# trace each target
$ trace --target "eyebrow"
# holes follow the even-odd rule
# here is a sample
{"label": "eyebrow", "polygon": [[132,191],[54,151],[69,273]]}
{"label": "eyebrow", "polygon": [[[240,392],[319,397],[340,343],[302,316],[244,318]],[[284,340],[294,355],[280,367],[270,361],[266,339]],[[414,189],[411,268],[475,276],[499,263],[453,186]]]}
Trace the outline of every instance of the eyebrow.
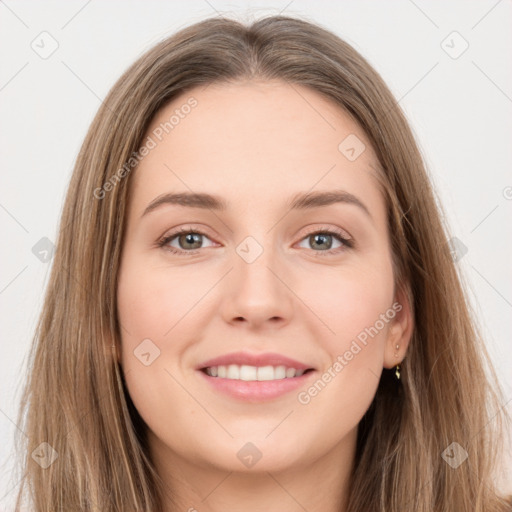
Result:
{"label": "eyebrow", "polygon": [[[342,190],[335,190],[331,191],[322,191],[303,193],[299,193],[293,196],[287,205],[290,210],[307,210],[315,208],[327,206],[338,203],[351,204],[357,206],[371,218],[371,214],[365,204],[353,194]],[[163,205],[176,205],[186,207],[223,211],[227,210],[228,206],[227,202],[219,196],[205,193],[182,192],[180,193],[166,193],[159,196],[150,203],[143,212],[142,217],[155,210]]]}

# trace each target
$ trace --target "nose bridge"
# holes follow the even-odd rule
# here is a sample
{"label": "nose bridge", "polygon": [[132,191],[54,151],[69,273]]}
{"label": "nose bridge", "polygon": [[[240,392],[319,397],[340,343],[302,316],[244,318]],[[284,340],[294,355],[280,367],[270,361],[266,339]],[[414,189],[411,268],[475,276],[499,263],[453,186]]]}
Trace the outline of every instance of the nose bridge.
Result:
{"label": "nose bridge", "polygon": [[229,305],[227,313],[230,320],[241,317],[251,323],[260,323],[274,318],[289,319],[291,312],[291,293],[285,284],[284,266],[280,260],[280,251],[274,244],[273,232],[267,233],[261,229],[262,234],[254,236],[250,235],[243,239],[235,248],[233,267],[230,279]]}
{"label": "nose bridge", "polygon": [[258,240],[255,236],[249,235],[236,246],[235,272],[238,280],[238,286],[242,291],[246,288],[251,289],[251,293],[279,294],[283,285],[277,278],[275,274],[276,270],[282,267],[278,261],[280,252],[274,245],[272,234],[259,235]]}

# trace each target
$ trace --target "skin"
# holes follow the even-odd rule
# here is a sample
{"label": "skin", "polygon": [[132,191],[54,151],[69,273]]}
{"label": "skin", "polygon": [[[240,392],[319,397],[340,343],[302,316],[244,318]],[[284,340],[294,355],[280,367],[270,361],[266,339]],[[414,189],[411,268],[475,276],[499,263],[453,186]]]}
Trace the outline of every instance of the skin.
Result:
{"label": "skin", "polygon": [[[148,135],[192,96],[199,102],[142,161],[134,172],[118,284],[118,315],[123,328],[119,359],[132,401],[148,427],[149,448],[156,467],[180,510],[311,511],[345,510],[349,476],[354,458],[358,423],[372,402],[383,368],[392,368],[404,358],[412,329],[411,311],[400,289],[395,290],[385,203],[374,176],[379,162],[365,134],[347,113],[315,92],[300,86],[276,82],[250,81],[197,88],[176,99],[158,112],[148,131]],[[212,389],[194,368],[210,358],[238,350],[276,352],[309,364],[317,373],[303,388],[267,402],[251,403],[230,398]],[[308,404],[299,403],[297,394],[307,389],[346,352],[357,335],[373,324],[398,300],[403,309],[378,332]],[[228,204],[227,211],[219,212],[166,204],[141,217],[148,204],[163,193],[195,191],[220,195]],[[289,211],[288,201],[295,193],[341,189],[358,197],[368,208],[370,216],[353,204],[339,203],[306,211]],[[168,245],[184,252],[180,256],[156,245],[159,240],[180,226],[205,233],[196,244],[178,235]],[[355,161],[349,161],[337,146],[350,134],[355,134],[367,147]],[[236,247],[250,235],[263,247],[263,253],[250,264],[237,253]],[[308,234],[314,230],[342,229],[355,243],[354,248],[344,248],[335,237],[317,241]],[[133,353],[145,338],[159,348],[161,354],[147,367]],[[251,468],[242,464],[236,453],[250,441],[263,455]],[[172,510],[169,498],[164,510]]]}

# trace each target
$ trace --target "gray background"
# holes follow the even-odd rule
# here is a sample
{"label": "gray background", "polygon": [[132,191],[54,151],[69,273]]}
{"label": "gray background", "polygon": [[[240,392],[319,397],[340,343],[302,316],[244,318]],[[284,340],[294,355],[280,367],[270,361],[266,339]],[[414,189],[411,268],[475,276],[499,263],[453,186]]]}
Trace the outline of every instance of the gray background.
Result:
{"label": "gray background", "polygon": [[[189,24],[220,13],[245,21],[280,12],[305,17],[334,31],[360,51],[383,76],[408,116],[455,236],[468,248],[458,263],[466,278],[476,317],[483,330],[505,394],[504,406],[512,413],[512,350],[510,340],[512,301],[512,239],[510,235],[512,202],[511,150],[512,106],[512,33],[510,26],[512,3],[506,0],[428,2],[418,0],[386,1],[322,1],[224,2],[219,0],[119,2],[94,0],[47,2],[0,0],[0,154],[2,159],[0,209],[2,264],[0,268],[1,341],[0,346],[0,510],[11,510],[17,482],[12,473],[15,422],[28,351],[52,260],[49,248],[56,235],[58,221],[71,171],[83,137],[102,99],[118,77],[139,55],[164,37]],[[503,477],[502,486],[512,492],[512,472]]]}

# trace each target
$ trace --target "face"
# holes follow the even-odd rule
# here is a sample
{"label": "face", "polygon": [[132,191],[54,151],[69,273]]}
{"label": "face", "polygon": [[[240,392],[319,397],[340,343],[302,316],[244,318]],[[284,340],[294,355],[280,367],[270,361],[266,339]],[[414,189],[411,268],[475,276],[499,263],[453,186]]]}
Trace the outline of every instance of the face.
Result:
{"label": "face", "polygon": [[[354,446],[357,426],[374,397],[383,368],[391,368],[403,358],[410,332],[409,306],[395,294],[385,203],[376,181],[377,159],[364,132],[343,110],[309,89],[277,82],[248,82],[197,88],[174,100],[157,114],[144,140],[148,150],[133,175],[118,286],[118,314],[122,329],[120,361],[132,401],[148,427],[151,449],[167,458],[230,471],[281,470],[287,467],[306,467],[322,457],[335,459]],[[338,192],[337,201],[324,200],[310,203],[293,204],[301,195]],[[190,193],[213,195],[223,208],[211,201],[182,200]],[[183,194],[180,201],[165,200],[165,194]],[[209,360],[235,354],[234,358],[217,364]],[[288,370],[295,365],[305,370],[301,376]]]}

